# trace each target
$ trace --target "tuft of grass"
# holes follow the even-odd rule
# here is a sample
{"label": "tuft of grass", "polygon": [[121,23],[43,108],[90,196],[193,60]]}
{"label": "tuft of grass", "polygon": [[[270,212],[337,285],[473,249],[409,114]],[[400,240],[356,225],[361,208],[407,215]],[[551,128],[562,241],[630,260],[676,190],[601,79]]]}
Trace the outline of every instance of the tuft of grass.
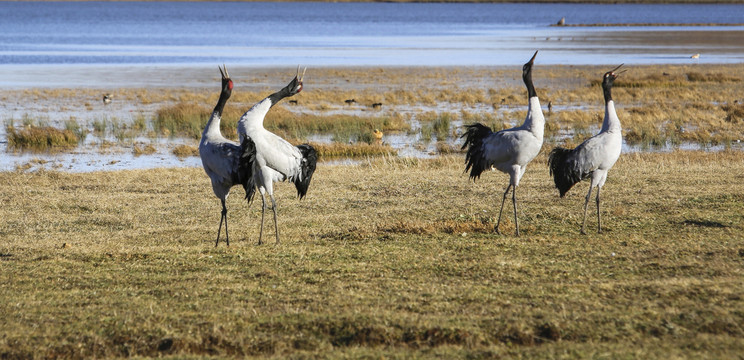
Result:
{"label": "tuft of grass", "polygon": [[277,108],[268,113],[263,125],[270,131],[274,132],[283,137],[290,138],[303,138],[311,134],[330,134],[341,140],[348,140],[370,132],[374,129],[379,129],[385,132],[404,131],[411,128],[403,115],[397,114],[382,116],[361,116],[337,114],[330,115],[294,114],[282,108]]}
{"label": "tuft of grass", "polygon": [[199,151],[198,147],[187,145],[179,145],[175,147],[174,147],[172,151],[173,154],[179,157],[186,157],[199,156]]}
{"label": "tuft of grass", "polygon": [[74,117],[70,117],[69,119],[65,121],[65,129],[71,131],[80,141],[84,141],[84,140],[87,135],[87,130],[79,124],[79,122]]}
{"label": "tuft of grass", "polygon": [[736,82],[741,81],[741,79],[737,77],[731,76],[721,73],[711,73],[703,74],[699,72],[686,72],[687,79],[691,82],[711,82],[715,83]]}
{"label": "tuft of grass", "polygon": [[17,128],[11,124],[6,128],[8,145],[13,148],[33,150],[41,150],[58,149],[74,147],[79,143],[80,139],[72,130],[65,129],[61,130],[56,128],[45,126],[26,126],[23,128]]}
{"label": "tuft of grass", "polygon": [[460,148],[461,147],[456,145],[454,146],[444,141],[438,141],[436,144],[437,153],[441,155],[451,154],[464,152],[465,151]]}
{"label": "tuft of grass", "polygon": [[154,128],[162,133],[166,133],[172,136],[176,135],[190,137],[188,138],[199,139],[209,116],[209,109],[201,105],[194,103],[178,103],[176,104],[160,108],[156,112],[156,116],[153,123]]}
{"label": "tuft of grass", "polygon": [[341,143],[324,144],[320,144],[314,143],[310,144],[318,151],[320,158],[331,158],[344,157],[353,158],[366,157],[383,156],[387,155],[394,156],[398,155],[396,150],[388,145],[379,144],[359,143],[353,144]]}
{"label": "tuft of grass", "polygon": [[727,104],[725,105],[721,105],[721,109],[726,112],[725,121],[732,124],[737,124],[741,121],[744,121],[744,104],[735,104],[731,105]]}
{"label": "tuft of grass", "polygon": [[153,145],[149,144],[134,144],[133,147],[133,153],[135,156],[146,155],[150,155],[157,152],[157,150]]}

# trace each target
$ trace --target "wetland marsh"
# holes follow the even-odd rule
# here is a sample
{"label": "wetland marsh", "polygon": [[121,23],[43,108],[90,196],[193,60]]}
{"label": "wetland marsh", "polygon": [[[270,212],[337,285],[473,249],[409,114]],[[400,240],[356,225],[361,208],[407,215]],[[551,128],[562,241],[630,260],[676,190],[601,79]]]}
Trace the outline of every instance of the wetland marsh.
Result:
{"label": "wetland marsh", "polygon": [[[526,113],[526,97],[518,69],[510,67],[442,68],[325,68],[310,68],[305,90],[290,102],[282,102],[269,113],[265,122],[267,128],[296,143],[311,142],[320,148],[322,158],[329,159],[393,154],[426,158],[459,151],[462,125],[478,121],[500,130],[521,123]],[[217,97],[217,85],[186,88],[54,89],[0,90],[5,125],[0,132],[6,154],[0,164],[1,169],[42,166],[78,171],[175,166],[199,166],[199,160],[182,151],[176,156],[173,149],[195,148],[209,113]],[[624,131],[624,151],[671,151],[677,149],[700,149],[705,150],[742,149],[744,108],[744,65],[635,65],[616,82],[617,109]],[[575,145],[599,130],[603,109],[599,77],[605,69],[598,66],[541,66],[535,66],[535,81],[546,118],[546,144]],[[223,116],[223,133],[228,137],[236,137],[235,125],[240,115],[256,102],[282,86],[291,77],[291,70],[235,67],[232,71],[236,87]],[[48,148],[52,140],[37,135],[44,128],[53,133],[67,131],[75,135],[64,146]],[[217,84],[216,69],[185,69],[180,76],[199,78]],[[105,105],[101,99],[104,92],[113,94],[113,102]],[[385,134],[379,142],[372,134],[376,128]],[[38,146],[25,137],[37,136]]]}

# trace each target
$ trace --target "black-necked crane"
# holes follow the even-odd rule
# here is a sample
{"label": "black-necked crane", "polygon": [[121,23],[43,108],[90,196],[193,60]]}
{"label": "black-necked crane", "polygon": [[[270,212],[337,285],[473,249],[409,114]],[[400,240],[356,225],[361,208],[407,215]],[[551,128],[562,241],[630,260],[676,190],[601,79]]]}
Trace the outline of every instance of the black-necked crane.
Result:
{"label": "black-necked crane", "polygon": [[585,228],[587,209],[593,188],[597,187],[596,197],[597,213],[597,225],[598,233],[601,233],[600,201],[600,191],[606,181],[608,172],[620,156],[622,144],[622,131],[620,121],[616,113],[611,91],[614,80],[618,77],[617,71],[622,65],[604,74],[602,83],[605,105],[605,114],[600,132],[596,135],[588,139],[574,149],[568,149],[557,147],[549,154],[548,165],[556,187],[559,191],[561,199],[576,183],[591,177],[590,187],[585,199],[584,210],[581,233],[585,235]]}
{"label": "black-necked crane", "polygon": [[205,172],[209,176],[215,196],[220,199],[222,207],[221,217],[215,246],[218,245],[222,224],[224,220],[226,233],[226,243],[229,247],[229,236],[227,222],[227,215],[226,200],[232,187],[239,184],[243,185],[246,192],[246,198],[250,202],[255,192],[255,185],[253,175],[253,164],[255,160],[256,150],[253,141],[247,137],[242,139],[240,145],[223,137],[220,130],[221,117],[224,107],[232,92],[233,84],[225,66],[224,71],[220,68],[222,76],[222,89],[216,106],[203,132],[199,147],[199,152]]}
{"label": "black-necked crane", "polygon": [[517,127],[494,132],[488,127],[479,123],[468,126],[466,132],[461,136],[466,138],[463,149],[468,148],[466,156],[466,171],[470,170],[470,178],[474,181],[486,170],[494,168],[510,175],[510,181],[503,195],[501,207],[495,231],[500,234],[499,227],[505,200],[510,189],[513,189],[512,196],[514,211],[516,233],[519,237],[519,226],[517,218],[517,205],[516,190],[529,162],[538,154],[542,146],[545,120],[541,109],[539,100],[532,82],[532,68],[538,51],[523,67],[523,80],[528,92],[528,108],[527,115],[522,125]]}
{"label": "black-necked crane", "polygon": [[112,102],[113,96],[111,93],[107,93],[103,95],[103,103],[107,105],[108,104]]}
{"label": "black-necked crane", "polygon": [[283,99],[294,95],[302,91],[304,72],[300,75],[298,66],[297,74],[289,84],[280,90],[270,95],[249,109],[238,121],[238,132],[240,139],[250,138],[255,142],[256,150],[256,161],[253,166],[255,183],[258,188],[262,198],[262,211],[259,244],[262,244],[262,238],[266,205],[266,194],[270,196],[274,218],[276,243],[279,244],[279,235],[276,204],[273,193],[273,183],[288,180],[294,183],[300,200],[306,195],[311,179],[316,167],[317,153],[313,147],[307,144],[295,146],[278,136],[265,129],[263,125],[264,119],[270,108]]}

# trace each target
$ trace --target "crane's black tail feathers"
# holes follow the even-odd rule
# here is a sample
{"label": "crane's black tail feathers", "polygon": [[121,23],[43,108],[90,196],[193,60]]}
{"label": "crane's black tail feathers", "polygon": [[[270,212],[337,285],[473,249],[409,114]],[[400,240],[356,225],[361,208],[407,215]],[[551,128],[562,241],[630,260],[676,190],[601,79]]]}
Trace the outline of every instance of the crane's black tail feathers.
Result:
{"label": "crane's black tail feathers", "polygon": [[572,163],[570,160],[570,156],[572,155],[573,149],[568,149],[557,147],[550,152],[548,160],[548,165],[556,187],[559,190],[561,199],[576,183],[582,181],[582,175]]}
{"label": "crane's black tail feathers", "polygon": [[306,194],[310,184],[312,176],[316,168],[317,158],[317,152],[310,144],[303,144],[297,146],[303,156],[301,164],[301,174],[291,181],[295,184],[299,198],[302,199]]}
{"label": "crane's black tail feathers", "polygon": [[246,194],[245,198],[250,203],[255,195],[256,187],[255,180],[253,174],[253,167],[256,157],[256,149],[255,144],[251,138],[246,136],[241,144],[241,153],[238,165],[238,182],[243,185]]}
{"label": "crane's black tail feathers", "polygon": [[461,149],[468,148],[466,155],[466,167],[465,172],[470,171],[470,178],[474,180],[480,177],[482,172],[490,168],[490,165],[486,163],[483,146],[483,140],[491,134],[492,134],[492,130],[489,127],[478,123],[467,126],[466,132],[461,137],[465,138],[465,142]]}

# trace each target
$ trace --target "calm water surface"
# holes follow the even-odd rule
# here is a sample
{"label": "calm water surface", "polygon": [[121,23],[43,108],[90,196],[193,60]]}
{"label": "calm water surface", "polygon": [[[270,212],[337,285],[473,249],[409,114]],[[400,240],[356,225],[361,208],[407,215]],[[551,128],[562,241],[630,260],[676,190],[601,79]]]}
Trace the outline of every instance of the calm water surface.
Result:
{"label": "calm water surface", "polygon": [[[0,65],[97,64],[195,64],[290,65],[299,63],[313,65],[507,65],[522,64],[525,50],[542,49],[541,62],[545,64],[645,63],[669,63],[687,61],[692,53],[704,53],[700,60],[715,63],[744,61],[744,27],[550,27],[564,16],[569,24],[614,23],[744,24],[744,5],[680,5],[506,4],[287,3],[173,2],[1,2],[0,7]],[[670,32],[677,34],[695,33],[702,36],[685,36],[654,38],[653,34]],[[720,46],[719,40],[725,40],[727,46]]]}

